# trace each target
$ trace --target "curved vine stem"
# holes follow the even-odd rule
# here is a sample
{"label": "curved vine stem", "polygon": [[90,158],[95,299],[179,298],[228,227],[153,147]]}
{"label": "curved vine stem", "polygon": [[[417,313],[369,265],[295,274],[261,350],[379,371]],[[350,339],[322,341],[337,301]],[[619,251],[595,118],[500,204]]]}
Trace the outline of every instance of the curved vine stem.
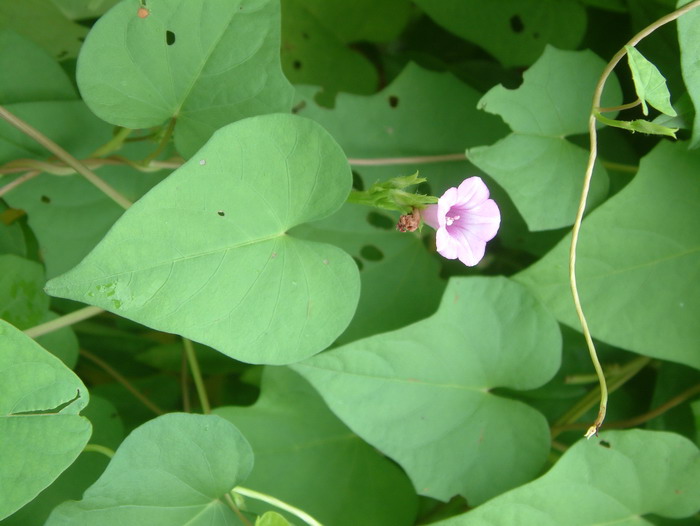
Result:
{"label": "curved vine stem", "polygon": [[[590,356],[600,385],[600,399],[598,416],[585,433],[586,439],[597,434],[604,421],[607,409],[608,391],[604,375],[581,304],[576,279],[576,255],[578,240],[597,154],[597,137],[595,112],[600,111],[600,103],[605,83],[616,66],[626,54],[624,46],[611,60],[606,66],[596,86],[593,97],[591,112],[588,125],[590,140],[590,152],[584,180],[580,202],[572,230],[572,236],[569,257],[569,281],[575,307],[589,351]],[[626,44],[633,48],[643,39],[664,25],[678,18],[688,11],[700,6],[700,0],[696,0],[661,18],[638,33]]]}
{"label": "curved vine stem", "polygon": [[53,141],[24,121],[19,118],[2,106],[0,106],[0,117],[33,139],[71,167],[118,204],[122,207],[126,209],[130,207],[132,203],[124,196],[100,178],[90,170],[82,163]]}
{"label": "curved vine stem", "polygon": [[234,493],[265,502],[294,515],[310,526],[322,526],[322,524],[316,520],[307,513],[300,509],[274,497],[251,489],[239,486],[237,486],[231,491]]}

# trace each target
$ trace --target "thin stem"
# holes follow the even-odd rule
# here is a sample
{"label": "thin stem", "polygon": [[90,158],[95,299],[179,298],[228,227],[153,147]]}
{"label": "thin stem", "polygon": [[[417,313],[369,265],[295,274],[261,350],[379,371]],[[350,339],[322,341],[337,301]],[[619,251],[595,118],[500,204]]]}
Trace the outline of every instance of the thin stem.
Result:
{"label": "thin stem", "polygon": [[237,486],[232,491],[241,495],[265,502],[294,515],[310,526],[322,526],[321,523],[316,520],[304,511],[267,494],[261,493],[254,490],[239,486]]}
{"label": "thin stem", "polygon": [[[555,422],[551,429],[551,434],[553,439],[562,432],[570,429],[570,425],[581,417],[592,407],[593,407],[600,396],[600,387],[590,391]],[[619,369],[617,374],[610,378],[610,393],[618,389],[642,370],[646,366],[651,362],[650,358],[644,356],[640,356],[629,362]]]}
{"label": "thin stem", "polygon": [[226,493],[224,496],[224,499],[228,505],[232,510],[238,517],[244,525],[249,526],[253,526],[249,520],[243,514],[235,503],[230,493]]}
{"label": "thin stem", "polygon": [[23,183],[39,175],[42,172],[36,171],[29,171],[6,185],[0,188],[0,198]]}
{"label": "thin stem", "polygon": [[[595,88],[589,120],[590,152],[584,179],[580,201],[572,231],[572,236],[569,257],[569,272],[570,286],[577,315],[579,319],[588,348],[590,357],[600,384],[600,399],[598,415],[594,422],[585,433],[586,439],[596,434],[602,425],[606,414],[608,398],[608,391],[604,373],[600,364],[583,309],[579,297],[576,274],[576,260],[578,240],[597,155],[597,137],[595,113],[600,104],[605,83],[616,66],[626,53],[626,49],[622,47],[606,66]],[[638,33],[626,45],[633,47],[644,38],[660,27],[676,19],[691,10],[700,5],[700,0],[696,0],[661,18]]]}
{"label": "thin stem", "polygon": [[140,163],[147,166],[160,155],[167,145],[171,138],[175,127],[176,120],[173,116],[170,120],[164,134],[159,142],[158,147]]}
{"label": "thin stem", "polygon": [[204,414],[210,414],[211,409],[206,391],[199,366],[192,342],[189,339],[183,338],[184,347],[192,374],[195,385],[202,408]]}
{"label": "thin stem", "polygon": [[81,348],[80,354],[94,363],[104,370],[108,374],[120,383],[150,410],[159,416],[165,414],[165,412],[148,398],[137,390],[127,379],[103,360],[91,353]]}
{"label": "thin stem", "polygon": [[115,451],[111,449],[101,445],[95,444],[88,444],[84,447],[83,452],[95,452],[100,453],[106,456],[111,459],[115,455]]}
{"label": "thin stem", "polygon": [[622,111],[634,108],[640,105],[642,100],[638,99],[631,103],[624,104],[612,107],[598,108],[599,113],[613,112]]}
{"label": "thin stem", "polygon": [[125,209],[133,204],[125,197],[115,189],[101,179],[66,151],[53,141],[27,123],[22,120],[10,112],[2,106],[0,106],[0,117],[33,139],[66,163],[87,179],[91,183]]}
{"label": "thin stem", "polygon": [[451,154],[428,156],[402,157],[390,158],[364,159],[359,159],[349,158],[348,161],[351,166],[372,166],[397,165],[431,163],[445,162],[464,161],[467,159],[464,153]]}
{"label": "thin stem", "polygon": [[93,306],[89,306],[75,311],[50,321],[30,328],[24,331],[26,335],[34,339],[44,335],[74,324],[97,315],[103,313],[103,309]]}
{"label": "thin stem", "polygon": [[125,141],[132,132],[133,130],[129,128],[119,127],[111,140],[101,146],[90,155],[90,157],[101,157],[117,150],[121,149]]}

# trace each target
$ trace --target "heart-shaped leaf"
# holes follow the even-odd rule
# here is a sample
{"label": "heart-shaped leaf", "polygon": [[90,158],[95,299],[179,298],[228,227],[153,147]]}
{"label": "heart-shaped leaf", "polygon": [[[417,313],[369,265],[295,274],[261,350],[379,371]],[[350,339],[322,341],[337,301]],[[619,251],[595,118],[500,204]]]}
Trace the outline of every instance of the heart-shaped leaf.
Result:
{"label": "heart-shaped leaf", "polygon": [[279,114],[248,119],[222,128],[193,158],[135,204],[119,220],[102,241],[75,269],[48,282],[48,293],[96,305],[159,330],[177,333],[205,344],[245,362],[280,364],[298,361],[325,349],[347,326],[355,310],[359,294],[359,275],[352,257],[333,246],[302,240],[286,234],[292,226],[323,218],[339,208],[350,191],[351,173],[340,147],[318,124],[297,116]]}
{"label": "heart-shaped leaf", "polygon": [[666,84],[666,80],[655,65],[648,60],[634,47],[628,45],[624,47],[627,51],[629,66],[631,70],[636,92],[642,105],[644,115],[648,115],[648,108],[647,103],[665,114],[673,117],[677,115],[670,102],[670,94]]}
{"label": "heart-shaped leaf", "polygon": [[0,319],[0,488],[0,519],[4,518],[31,500],[42,490],[53,482],[77,457],[91,436],[91,422],[78,414],[87,404],[89,399],[87,390],[79,378],[58,359],[10,324]]}
{"label": "heart-shaped leaf", "polygon": [[98,20],[85,41],[78,60],[77,81],[84,100],[99,117],[110,123],[131,128],[141,128],[162,125],[167,119],[176,118],[175,145],[182,155],[189,157],[204,144],[215,130],[236,120],[260,114],[290,110],[292,89],[282,72],[279,59],[280,31],[279,0],[148,0],[146,17],[139,17],[139,3],[125,1],[117,5]]}
{"label": "heart-shaped leaf", "polygon": [[452,278],[437,313],[429,318],[393,332],[381,334],[334,349],[293,366],[319,391],[331,409],[358,435],[398,462],[407,471],[419,493],[446,500],[459,492],[474,505],[533,478],[542,467],[549,450],[549,430],[545,418],[526,404],[489,393],[492,388],[532,389],[543,384],[555,374],[560,364],[561,338],[556,321],[524,288],[505,278]]}
{"label": "heart-shaped leaf", "polygon": [[247,477],[253,467],[253,454],[249,444],[234,425],[217,416],[171,413],[152,420],[136,429],[124,440],[102,475],[85,493],[81,501],[69,501],[57,507],[47,521],[50,526],[81,524],[119,525],[132,524],[175,525],[230,525],[239,524],[234,513],[223,500],[224,496]]}
{"label": "heart-shaped leaf", "polygon": [[697,447],[684,437],[671,433],[639,430],[605,432],[601,434],[601,440],[581,440],[568,450],[549,472],[535,481],[500,496],[470,512],[433,524],[443,526],[512,526],[582,526],[612,524],[646,525],[659,524],[642,519],[643,515],[654,514],[672,518],[688,517],[700,510],[700,453]]}

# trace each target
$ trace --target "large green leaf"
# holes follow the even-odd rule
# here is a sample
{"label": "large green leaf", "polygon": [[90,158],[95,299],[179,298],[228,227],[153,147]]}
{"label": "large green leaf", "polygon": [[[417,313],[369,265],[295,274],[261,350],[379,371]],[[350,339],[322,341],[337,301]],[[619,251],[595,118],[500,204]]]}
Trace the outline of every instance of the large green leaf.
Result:
{"label": "large green leaf", "polygon": [[316,123],[296,116],[280,114],[247,119],[221,129],[196,156],[142,198],[120,218],[101,243],[75,269],[48,282],[48,293],[93,304],[157,329],[177,333],[210,346],[242,361],[279,364],[301,360],[326,348],[346,328],[356,308],[359,292],[359,279],[356,265],[347,254],[333,246],[301,240],[287,234],[291,227],[328,216],[339,208],[349,192],[352,177],[343,153],[330,136]]}
{"label": "large green leaf", "polygon": [[358,307],[351,323],[334,344],[343,344],[356,339],[399,328],[435,313],[446,283],[438,277],[439,264],[437,260],[429,254],[418,236],[398,233],[393,220],[375,209],[360,205],[346,204],[338,212],[326,219],[295,228],[291,234],[310,240],[334,244],[353,256],[360,267],[361,291]]}
{"label": "large green leaf", "polygon": [[148,0],[149,15],[144,18],[137,16],[138,4],[128,1],[120,2],[100,19],[88,35],[78,60],[77,78],[81,93],[88,106],[100,117],[110,123],[131,128],[156,127],[171,118],[176,118],[175,143],[179,152],[188,157],[204,144],[215,130],[229,123],[246,117],[290,109],[292,90],[281,70],[279,56],[280,36],[279,2],[274,0]]}
{"label": "large green leaf", "polygon": [[102,475],[84,494],[82,500],[66,502],[55,509],[46,524],[51,526],[85,524],[115,525],[140,524],[157,526],[192,525],[228,525],[241,524],[223,499],[224,495],[248,477],[253,465],[253,455],[249,444],[234,425],[217,416],[171,413],[154,419],[136,429],[124,440]]}
{"label": "large green leaf", "polygon": [[59,360],[7,322],[0,320],[0,488],[0,519],[9,515],[31,500],[42,490],[53,482],[77,457],[89,439],[91,432],[89,420],[77,414],[88,404],[88,391],[78,377]]}
{"label": "large green leaf", "polygon": [[494,387],[506,387],[519,390],[532,389],[547,382],[559,368],[561,339],[557,323],[524,288],[505,278],[453,278],[448,285],[437,313],[429,318],[393,332],[381,334],[334,349],[293,366],[319,391],[331,409],[358,435],[398,462],[407,472],[419,493],[446,500],[459,492],[474,505],[533,478],[542,467],[549,449],[549,429],[543,416],[525,404],[489,393]]}
{"label": "large green leaf", "polygon": [[0,255],[0,318],[5,320],[22,329],[26,329],[43,321],[49,307],[49,297],[43,292],[44,272],[40,264],[14,255]]}
{"label": "large green leaf", "polygon": [[672,518],[688,517],[700,510],[700,451],[688,439],[672,433],[632,430],[601,433],[601,440],[581,440],[568,450],[549,472],[537,480],[498,497],[472,511],[434,524],[445,526],[586,526],[611,524],[643,526],[656,523],[642,519],[644,515],[654,514]]}
{"label": "large green leaf", "polygon": [[[490,90],[479,102],[479,107],[487,112],[500,115],[513,131],[511,135],[491,146],[467,149],[467,158],[491,176],[506,190],[525,220],[530,230],[546,230],[564,227],[573,223],[578,204],[587,161],[587,151],[566,140],[564,136],[585,133],[594,89],[599,76],[604,68],[604,62],[589,51],[577,52],[561,51],[548,46],[541,58],[524,75],[524,82],[517,90],[509,90],[499,85]],[[608,192],[608,175],[602,167],[597,167],[589,197],[589,208],[601,202]],[[619,85],[615,79],[610,79],[603,106],[618,104],[621,96]]]}
{"label": "large green leaf", "polygon": [[267,368],[263,376],[262,395],[252,407],[224,407],[214,410],[216,414],[234,423],[250,441],[255,455],[255,466],[245,486],[277,497],[306,511],[322,523],[337,526],[406,525],[413,524],[418,502],[408,478],[393,464],[349,430],[327,407],[319,396],[305,380],[287,368]]}
{"label": "large green leaf", "polygon": [[[700,188],[697,177],[700,167],[700,153],[688,151],[685,143],[662,142],[642,160],[639,171],[630,184],[593,213],[584,222],[578,249],[578,288],[593,336],[608,343],[642,354],[683,363],[700,369],[700,356],[697,345],[700,338],[700,289],[691,285],[700,279],[700,233],[696,227],[700,222]],[[568,252],[571,239],[568,235],[547,256],[516,276],[517,280],[527,285],[564,324],[579,327],[569,290],[568,273]]]}
{"label": "large green leaf", "polygon": [[416,3],[439,24],[455,34],[484,48],[506,66],[525,66],[533,64],[547,43],[559,48],[572,49],[578,45],[586,29],[586,10],[574,0],[450,0],[417,0]]}
{"label": "large green leaf", "polygon": [[[696,110],[695,114],[691,146],[696,148],[700,143],[700,40],[698,32],[700,25],[700,9],[695,8],[678,19],[678,37],[681,53],[681,68],[684,81]],[[686,4],[691,0],[678,0],[678,8]]]}

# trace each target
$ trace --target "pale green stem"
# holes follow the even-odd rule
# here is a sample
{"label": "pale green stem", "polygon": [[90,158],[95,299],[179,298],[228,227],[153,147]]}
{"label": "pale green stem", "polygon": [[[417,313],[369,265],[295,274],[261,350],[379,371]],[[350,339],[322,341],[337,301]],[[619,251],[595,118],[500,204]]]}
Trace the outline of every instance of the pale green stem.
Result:
{"label": "pale green stem", "polygon": [[599,113],[613,112],[622,111],[636,107],[640,105],[642,101],[638,99],[631,103],[624,104],[612,107],[598,108]]}
{"label": "pale green stem", "polygon": [[226,493],[224,496],[224,499],[228,505],[237,516],[244,525],[249,526],[253,526],[251,523],[240,510],[234,501],[230,493]]}
{"label": "pale green stem", "polygon": [[638,173],[639,167],[637,166],[618,163],[607,161],[601,161],[601,164],[607,169],[615,171],[631,173]]}
{"label": "pale green stem", "polygon": [[119,127],[117,131],[111,139],[92,153],[89,157],[101,157],[118,150],[123,146],[124,142],[133,130],[129,128]]}
{"label": "pale green stem", "polygon": [[[598,416],[585,433],[587,439],[597,433],[605,418],[608,399],[608,391],[605,378],[580,301],[576,277],[576,254],[579,235],[597,155],[597,137],[595,113],[599,107],[606,81],[618,63],[627,54],[624,46],[606,66],[595,88],[589,120],[590,152],[577,214],[572,229],[572,236],[569,257],[569,270],[570,286],[576,311],[589,351],[590,356],[600,384],[600,399]],[[661,18],[638,33],[626,44],[632,48],[644,38],[660,27],[674,20],[700,5],[700,0],[696,0],[683,7]]]}
{"label": "pale green stem", "polygon": [[36,171],[30,171],[18,177],[14,180],[6,185],[0,188],[0,197],[1,197],[20,185],[25,182],[39,175],[42,172]]}
{"label": "pale green stem", "polygon": [[101,445],[95,444],[88,444],[84,447],[83,452],[95,452],[100,453],[106,456],[111,459],[115,455],[115,451],[111,449]]}
{"label": "pale green stem", "polygon": [[416,164],[431,163],[446,162],[463,161],[467,160],[465,153],[459,153],[457,154],[451,154],[428,156],[402,157],[391,158],[361,159],[349,158],[348,161],[351,166],[372,166],[395,165]]}
{"label": "pale green stem", "polygon": [[24,331],[26,335],[34,339],[44,335],[72,325],[79,322],[104,312],[101,308],[90,306],[75,311],[45,323],[35,326]]}
{"label": "pale green stem", "polygon": [[232,491],[241,495],[268,503],[269,504],[296,516],[310,526],[321,526],[323,525],[304,511],[267,494],[261,493],[254,490],[239,486],[237,486]]}
{"label": "pale green stem", "polygon": [[126,209],[130,207],[132,203],[125,197],[115,189],[101,179],[85,166],[57,144],[27,123],[20,119],[5,108],[0,105],[0,117],[24,133],[32,138],[63,161],[77,172],[83,176],[91,183],[122,207]]}
{"label": "pale green stem", "polygon": [[202,408],[204,414],[209,414],[211,410],[203,380],[192,342],[188,338],[183,338],[183,343],[195,385]]}

